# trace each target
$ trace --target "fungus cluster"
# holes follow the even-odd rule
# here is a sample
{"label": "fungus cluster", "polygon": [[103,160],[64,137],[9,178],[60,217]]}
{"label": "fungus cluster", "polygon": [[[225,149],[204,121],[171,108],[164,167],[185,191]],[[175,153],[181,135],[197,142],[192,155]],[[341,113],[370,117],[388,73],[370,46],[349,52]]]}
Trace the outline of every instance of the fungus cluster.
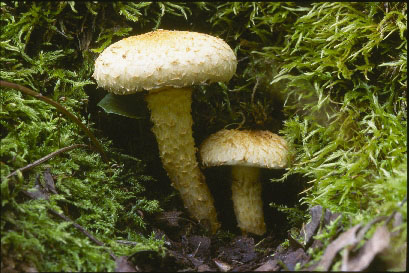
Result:
{"label": "fungus cluster", "polygon": [[235,55],[229,45],[219,38],[196,32],[158,30],[152,32],[126,38],[111,45],[104,50],[97,59],[93,76],[99,85],[110,92],[121,95],[132,94],[140,91],[147,90],[146,101],[151,112],[152,130],[156,137],[163,166],[172,182],[172,186],[178,190],[185,206],[193,217],[200,221],[208,223],[214,233],[219,227],[214,202],[197,162],[195,144],[192,135],[191,99],[192,85],[228,81],[235,73],[237,62]]}

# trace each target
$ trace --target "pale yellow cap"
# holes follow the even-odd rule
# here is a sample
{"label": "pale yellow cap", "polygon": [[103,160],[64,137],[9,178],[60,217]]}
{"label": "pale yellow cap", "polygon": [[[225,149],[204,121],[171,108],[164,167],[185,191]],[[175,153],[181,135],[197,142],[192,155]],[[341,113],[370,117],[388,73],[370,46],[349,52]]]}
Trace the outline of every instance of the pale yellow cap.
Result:
{"label": "pale yellow cap", "polygon": [[159,30],[123,39],[109,46],[100,54],[95,63],[94,77],[100,87],[117,94],[129,94],[144,90],[150,90],[165,87],[172,87],[179,88],[196,84],[202,84],[214,82],[224,82],[230,80],[236,71],[237,61],[236,57],[229,45],[219,38],[197,32],[179,31]]}
{"label": "pale yellow cap", "polygon": [[287,163],[287,156],[288,150],[286,141],[281,137],[269,131],[231,130],[224,129],[211,135],[201,144],[200,151],[201,160],[204,166],[236,165],[269,168],[284,168]]}

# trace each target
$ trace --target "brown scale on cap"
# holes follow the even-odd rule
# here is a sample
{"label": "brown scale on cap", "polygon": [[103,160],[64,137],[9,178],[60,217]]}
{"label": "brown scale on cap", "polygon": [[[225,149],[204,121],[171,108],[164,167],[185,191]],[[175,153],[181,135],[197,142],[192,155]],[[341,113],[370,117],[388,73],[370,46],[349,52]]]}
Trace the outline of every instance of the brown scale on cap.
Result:
{"label": "brown scale on cap", "polygon": [[158,30],[144,34],[123,39],[106,48],[97,59],[95,65],[94,77],[100,86],[116,94],[128,94],[146,90],[151,90],[163,87],[172,87],[179,88],[199,84],[228,81],[235,73],[237,61],[235,56],[229,45],[219,38],[197,32],[179,31]]}

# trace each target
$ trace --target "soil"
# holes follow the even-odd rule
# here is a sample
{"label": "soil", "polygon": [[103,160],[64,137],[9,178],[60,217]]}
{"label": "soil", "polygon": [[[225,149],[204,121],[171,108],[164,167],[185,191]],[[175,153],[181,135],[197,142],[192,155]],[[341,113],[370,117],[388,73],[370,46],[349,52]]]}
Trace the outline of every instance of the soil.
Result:
{"label": "soil", "polygon": [[164,272],[168,271],[179,272],[230,272],[294,270],[296,263],[304,264],[310,259],[302,248],[296,245],[291,245],[286,249],[279,245],[286,239],[277,237],[272,234],[268,234],[262,237],[250,234],[242,235],[236,235],[222,231],[214,235],[207,235],[202,226],[188,219],[179,211],[163,212],[156,216],[154,222],[158,225],[154,229],[157,238],[164,238],[166,253],[164,258],[155,252],[149,251],[138,252],[128,258],[128,263],[124,263],[121,258],[121,263],[117,263],[117,271],[129,271],[129,263],[135,266],[135,271],[156,272]]}

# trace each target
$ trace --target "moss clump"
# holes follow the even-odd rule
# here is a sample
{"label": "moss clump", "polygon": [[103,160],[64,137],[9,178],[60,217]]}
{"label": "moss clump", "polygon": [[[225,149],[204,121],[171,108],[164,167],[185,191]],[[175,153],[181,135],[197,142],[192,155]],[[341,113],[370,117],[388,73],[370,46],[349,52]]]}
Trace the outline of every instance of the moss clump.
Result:
{"label": "moss clump", "polygon": [[[280,132],[289,140],[293,149],[293,163],[284,177],[280,181],[291,179],[291,174],[302,174],[310,185],[302,196],[302,202],[309,206],[319,205],[344,214],[344,223],[347,227],[360,222],[367,222],[380,214],[389,215],[394,211],[400,211],[406,224],[407,215],[406,202],[402,207],[398,206],[405,197],[407,185],[407,102],[406,98],[407,80],[407,4],[402,2],[388,3],[313,3],[309,4],[283,3],[228,3],[217,6],[217,11],[211,19],[215,27],[235,41],[239,58],[247,53],[246,65],[239,67],[247,77],[248,85],[241,83],[239,88],[251,99],[252,87],[259,83],[257,91],[263,94],[281,92],[283,97],[285,120]],[[247,107],[246,118],[251,112],[252,107]],[[236,24],[235,16],[240,18],[241,24]],[[400,240],[407,238],[405,230]],[[255,125],[243,123],[246,128]],[[229,97],[233,97],[236,93],[230,92]],[[226,109],[231,105],[222,104]]]}
{"label": "moss clump", "polygon": [[[48,162],[17,176],[7,177],[11,172],[59,149],[78,143],[90,142],[76,126],[58,113],[54,107],[13,90],[2,88],[0,93],[1,109],[0,115],[1,137],[1,189],[2,197],[1,240],[2,269],[22,271],[34,270],[45,271],[114,271],[115,263],[106,250],[111,250],[116,256],[129,255],[142,250],[160,251],[163,241],[155,239],[143,217],[161,210],[158,201],[148,199],[144,187],[155,180],[144,172],[145,166],[140,160],[114,150],[110,142],[100,137],[105,150],[109,151],[110,163],[104,163],[98,154],[89,149],[76,149],[52,158]],[[93,82],[89,80],[94,56],[89,47],[93,34],[87,23],[102,20],[97,12],[107,8],[115,9],[115,4],[105,4],[83,3],[78,6],[74,3],[62,2],[58,3],[44,2],[39,3],[1,2],[3,28],[1,33],[2,61],[1,79],[24,85],[56,100],[90,127],[95,125],[86,118],[88,97],[84,89]],[[48,200],[27,198],[22,191],[36,191],[35,182],[45,185],[44,173],[48,170],[54,178],[57,194],[51,194]],[[49,214],[50,209],[68,216],[105,244],[105,248],[94,243],[71,224]],[[105,32],[105,36],[91,46],[103,44],[105,39],[127,34],[125,26],[120,32]],[[133,245],[119,244],[117,240],[134,241]]]}
{"label": "moss clump", "polygon": [[[194,138],[198,145],[209,135],[225,127],[268,130],[285,135],[293,150],[293,163],[281,181],[289,182],[302,175],[308,189],[300,195],[302,204],[310,207],[319,205],[345,215],[343,223],[346,228],[360,222],[364,224],[380,214],[387,215],[397,210],[403,217],[403,231],[392,243],[399,245],[406,240],[407,205],[398,206],[407,193],[407,75],[407,4],[403,2],[364,2],[280,3],[276,2],[148,3],[44,3],[1,2],[2,19],[1,48],[7,54],[2,54],[1,79],[23,84],[60,102],[92,127],[97,120],[95,106],[89,102],[87,92],[92,93],[96,88],[90,80],[96,55],[110,44],[125,36],[140,34],[156,28],[198,31],[221,37],[235,50],[238,58],[237,75],[227,85],[217,84],[199,88],[194,92],[192,108]],[[112,240],[120,237],[141,241],[141,247],[157,247],[156,241],[136,234],[146,226],[138,216],[137,210],[152,212],[158,209],[157,203],[148,200],[141,187],[152,179],[143,175],[142,163],[133,159],[126,161],[120,153],[113,157],[119,166],[106,166],[97,155],[78,149],[47,162],[56,179],[59,195],[53,195],[48,203],[42,200],[28,201],[18,194],[20,190],[33,187],[36,175],[43,173],[45,166],[35,168],[11,189],[3,178],[8,173],[61,147],[86,141],[73,124],[67,122],[46,105],[9,90],[1,89],[2,179],[2,237],[2,255],[17,261],[28,261],[40,270],[108,270],[114,268],[106,253],[68,226],[44,213],[48,206],[68,214],[88,228],[119,254],[133,251],[117,245]],[[85,261],[77,256],[80,250],[68,252],[59,237],[74,247],[81,245],[89,249],[84,255],[95,255]],[[293,210],[288,204],[276,203],[276,207],[289,212],[289,217],[304,219],[298,203]],[[322,235],[325,245],[335,236],[333,230]],[[61,256],[59,265],[47,265],[56,259],[46,253]],[[112,149],[111,143],[103,139],[104,148]],[[106,267],[99,265],[96,256],[105,262]],[[97,195],[111,197],[102,201]],[[315,260],[321,256],[318,252],[313,255]],[[131,165],[138,166],[131,172]],[[54,231],[49,237],[47,230]],[[95,132],[100,135],[108,132]]]}
{"label": "moss clump", "polygon": [[[130,255],[136,251],[148,249],[159,250],[162,243],[147,234],[146,224],[139,213],[149,214],[160,210],[158,202],[144,197],[144,185],[153,179],[143,173],[144,166],[140,160],[112,152],[110,165],[103,163],[99,155],[89,150],[74,150],[56,157],[20,176],[6,177],[10,172],[58,149],[82,141],[74,125],[58,116],[51,106],[30,99],[24,100],[16,91],[2,90],[1,95],[3,106],[1,115],[3,128],[6,134],[1,140],[2,212],[2,255],[5,267],[11,264],[23,264],[41,271],[79,271],[86,270],[99,271],[114,270],[115,263],[106,251],[88,239],[69,223],[56,218],[46,211],[51,209],[70,217],[114,251],[118,255]],[[55,179],[57,194],[50,195],[50,200],[31,200],[22,195],[23,190],[34,191],[36,178],[43,186],[45,182],[42,174],[48,168]],[[118,239],[123,239],[138,242],[134,247],[117,244]],[[105,148],[109,148],[109,142],[104,142]],[[21,267],[16,270],[27,270]]]}
{"label": "moss clump", "polygon": [[[406,194],[406,181],[393,185],[383,182],[398,174],[403,165],[407,162],[406,148],[407,130],[406,105],[406,51],[407,45],[406,34],[406,3],[387,4],[388,8],[379,3],[322,3],[312,5],[311,9],[294,23],[293,30],[287,37],[287,45],[283,54],[287,59],[288,64],[283,65],[273,82],[287,79],[286,91],[288,95],[286,111],[292,114],[286,122],[283,131],[294,145],[296,152],[295,163],[289,173],[301,173],[311,178],[312,186],[309,193],[302,199],[310,205],[319,204],[332,210],[356,215],[363,211],[374,217],[387,202],[400,202]],[[379,195],[382,186],[394,194],[385,196],[386,192]]]}

